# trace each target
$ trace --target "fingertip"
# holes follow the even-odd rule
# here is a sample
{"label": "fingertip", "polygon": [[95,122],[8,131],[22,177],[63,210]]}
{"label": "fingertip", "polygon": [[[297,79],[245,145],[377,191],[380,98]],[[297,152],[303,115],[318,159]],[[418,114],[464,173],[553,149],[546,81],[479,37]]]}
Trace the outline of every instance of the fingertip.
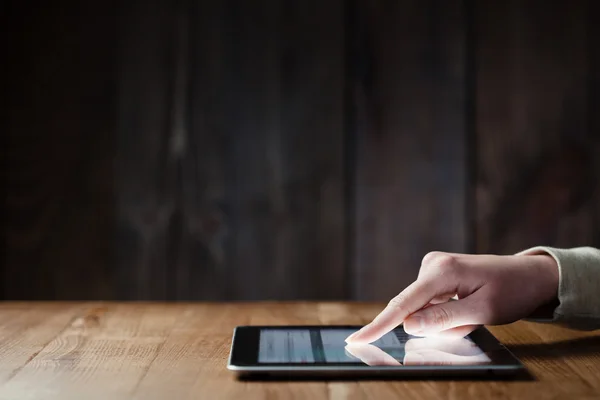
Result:
{"label": "fingertip", "polygon": [[357,331],[353,333],[348,336],[345,340],[345,342],[349,344],[351,343],[353,339],[359,331]]}
{"label": "fingertip", "polygon": [[351,344],[366,344],[371,343],[376,340],[383,335],[378,335],[373,326],[370,324],[363,327],[363,328],[358,331],[352,334],[345,339],[346,343]]}

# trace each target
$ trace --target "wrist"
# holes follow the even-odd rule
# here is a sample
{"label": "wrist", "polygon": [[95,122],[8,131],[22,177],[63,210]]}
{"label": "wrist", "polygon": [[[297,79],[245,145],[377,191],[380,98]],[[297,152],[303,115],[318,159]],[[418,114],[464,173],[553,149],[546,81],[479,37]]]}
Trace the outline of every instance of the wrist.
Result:
{"label": "wrist", "polygon": [[542,304],[554,303],[558,297],[559,281],[560,278],[558,265],[555,259],[550,255],[546,253],[531,255],[536,258],[536,264],[539,270]]}

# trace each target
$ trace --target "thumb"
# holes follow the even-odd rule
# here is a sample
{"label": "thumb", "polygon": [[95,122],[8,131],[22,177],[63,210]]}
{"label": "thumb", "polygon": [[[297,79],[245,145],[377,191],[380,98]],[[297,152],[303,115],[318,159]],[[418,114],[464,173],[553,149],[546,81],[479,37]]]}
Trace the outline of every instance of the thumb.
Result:
{"label": "thumb", "polygon": [[[405,331],[409,334],[420,336],[424,336],[431,335],[456,328],[469,326],[469,330],[472,330],[472,326],[483,324],[485,317],[480,310],[479,302],[472,296],[456,301],[450,301],[446,303],[434,305],[423,309],[413,314],[405,320],[403,326]],[[462,331],[462,329],[456,329],[456,331]]]}

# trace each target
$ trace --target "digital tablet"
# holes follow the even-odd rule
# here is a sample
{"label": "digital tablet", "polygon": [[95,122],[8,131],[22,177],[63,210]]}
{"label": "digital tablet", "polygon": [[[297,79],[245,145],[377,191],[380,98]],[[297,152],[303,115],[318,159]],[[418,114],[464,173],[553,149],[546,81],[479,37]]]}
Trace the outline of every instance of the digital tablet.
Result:
{"label": "digital tablet", "polygon": [[305,377],[326,378],[395,377],[399,378],[415,376],[430,377],[487,375],[509,375],[525,372],[522,363],[494,337],[489,331],[482,327],[476,330],[466,337],[449,339],[416,337],[407,334],[400,326],[373,343],[363,345],[347,344],[344,340],[361,326],[240,326],[235,329],[227,368],[242,378],[286,378]]}

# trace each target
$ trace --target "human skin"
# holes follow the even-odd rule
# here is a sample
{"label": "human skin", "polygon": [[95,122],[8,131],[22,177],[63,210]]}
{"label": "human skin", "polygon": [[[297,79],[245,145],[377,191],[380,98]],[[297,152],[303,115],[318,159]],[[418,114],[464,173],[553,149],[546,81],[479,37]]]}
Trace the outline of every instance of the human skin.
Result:
{"label": "human skin", "polygon": [[544,254],[505,256],[491,255],[479,255],[433,252],[424,256],[417,280],[390,301],[383,311],[370,323],[346,339],[347,343],[372,343],[402,323],[407,333],[418,336],[434,336],[438,335],[463,337],[481,325],[496,325],[510,323],[529,316],[536,310],[556,299],[559,285],[559,273],[557,263],[551,256]]}

